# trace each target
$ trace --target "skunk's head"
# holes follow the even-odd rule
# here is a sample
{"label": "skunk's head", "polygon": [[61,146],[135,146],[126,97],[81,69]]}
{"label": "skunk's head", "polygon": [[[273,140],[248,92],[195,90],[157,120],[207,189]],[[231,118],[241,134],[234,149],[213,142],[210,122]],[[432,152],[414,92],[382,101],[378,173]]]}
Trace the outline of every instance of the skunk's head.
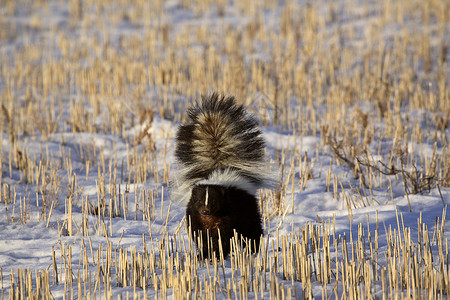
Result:
{"label": "skunk's head", "polygon": [[227,195],[225,187],[217,185],[197,185],[192,189],[191,202],[195,210],[200,214],[204,216],[212,216],[219,215],[226,207],[226,201]]}

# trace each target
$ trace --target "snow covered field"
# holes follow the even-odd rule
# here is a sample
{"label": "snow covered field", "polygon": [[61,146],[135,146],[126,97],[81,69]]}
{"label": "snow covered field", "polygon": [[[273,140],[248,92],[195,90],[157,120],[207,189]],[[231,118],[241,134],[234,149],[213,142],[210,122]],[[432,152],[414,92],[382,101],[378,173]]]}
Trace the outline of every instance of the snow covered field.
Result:
{"label": "snow covered field", "polygon": [[[49,1],[0,1],[0,182],[0,267],[2,299],[26,297],[68,299],[95,298],[247,298],[390,299],[394,297],[446,299],[450,292],[447,205],[450,201],[450,117],[449,68],[450,4],[444,0],[414,1],[389,0],[379,1],[270,1],[183,0],[127,1],[91,0]],[[261,251],[255,256],[240,249],[225,261],[198,261],[196,251],[186,232],[185,203],[172,202],[170,185],[177,177],[178,166],[173,155],[177,127],[184,119],[186,108],[203,94],[214,90],[235,95],[260,122],[267,144],[267,160],[280,184],[273,190],[260,190],[259,197],[265,233]]]}

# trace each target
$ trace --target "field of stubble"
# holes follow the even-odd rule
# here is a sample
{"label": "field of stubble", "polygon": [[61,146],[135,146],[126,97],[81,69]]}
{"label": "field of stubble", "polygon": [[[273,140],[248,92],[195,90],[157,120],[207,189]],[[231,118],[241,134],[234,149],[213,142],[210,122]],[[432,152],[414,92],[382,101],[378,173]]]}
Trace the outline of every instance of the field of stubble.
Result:
{"label": "field of stubble", "polygon": [[[450,292],[447,205],[450,201],[450,95],[449,91],[450,3],[444,0],[318,1],[134,0],[90,0],[50,1],[0,0],[0,270],[2,299],[88,299],[92,298],[255,299],[313,298],[330,299],[446,299]],[[194,242],[188,238],[184,214],[185,204],[171,201],[170,188],[179,167],[172,156],[177,126],[184,120],[186,108],[202,94],[213,91],[234,95],[259,119],[267,144],[267,161],[279,173],[279,185],[273,190],[260,190],[259,197],[265,232],[259,253],[252,256],[236,237],[232,242],[234,254],[222,261],[198,260]]]}

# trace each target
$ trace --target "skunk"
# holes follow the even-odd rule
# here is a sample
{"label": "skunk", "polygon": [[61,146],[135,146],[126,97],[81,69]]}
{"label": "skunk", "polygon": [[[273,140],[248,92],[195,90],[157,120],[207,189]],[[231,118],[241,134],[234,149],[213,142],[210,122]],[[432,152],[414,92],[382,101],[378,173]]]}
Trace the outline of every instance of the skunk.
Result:
{"label": "skunk", "polygon": [[258,251],[260,238],[263,233],[258,202],[255,196],[258,189],[265,186],[269,179],[265,167],[264,151],[265,143],[256,120],[248,114],[242,105],[238,105],[234,97],[213,93],[202,97],[201,101],[188,109],[188,121],[179,127],[176,138],[175,155],[182,168],[174,194],[187,200],[186,217],[189,232],[193,237],[202,256],[211,258],[213,251],[219,259],[219,236],[221,241],[224,258],[228,256],[230,249],[230,240],[234,235],[234,231],[245,240],[247,240],[253,251]]}

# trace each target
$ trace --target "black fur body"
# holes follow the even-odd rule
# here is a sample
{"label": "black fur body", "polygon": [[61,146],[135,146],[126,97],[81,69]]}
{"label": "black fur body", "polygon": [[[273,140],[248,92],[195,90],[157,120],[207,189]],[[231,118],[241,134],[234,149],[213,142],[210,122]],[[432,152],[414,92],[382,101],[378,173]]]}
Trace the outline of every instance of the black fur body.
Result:
{"label": "black fur body", "polygon": [[188,109],[188,121],[178,129],[175,155],[183,167],[180,177],[177,192],[181,198],[187,198],[186,220],[191,227],[191,233],[202,236],[203,246],[202,250],[205,257],[208,250],[207,235],[212,239],[212,249],[219,257],[219,230],[225,258],[230,252],[230,239],[234,234],[234,230],[245,238],[251,239],[253,251],[258,251],[260,237],[263,233],[260,214],[257,200],[255,196],[257,190],[265,184],[266,180],[264,153],[265,144],[255,119],[250,116],[242,106],[237,104],[234,97],[221,95],[215,93],[202,97],[202,102]]}
{"label": "black fur body", "polygon": [[[258,251],[260,238],[263,233],[258,205],[255,197],[242,190],[231,187],[225,187],[217,185],[199,185],[193,188],[191,197],[186,210],[186,214],[190,222],[191,231],[197,238],[201,236],[202,246],[201,250],[204,258],[212,255],[215,251],[216,258],[220,258],[219,237],[219,229],[222,245],[222,252],[225,258],[230,252],[230,240],[234,235],[234,230],[245,238],[249,238],[251,248],[253,252]],[[208,191],[208,203],[205,205],[206,192]],[[209,237],[211,241],[208,245]]]}

